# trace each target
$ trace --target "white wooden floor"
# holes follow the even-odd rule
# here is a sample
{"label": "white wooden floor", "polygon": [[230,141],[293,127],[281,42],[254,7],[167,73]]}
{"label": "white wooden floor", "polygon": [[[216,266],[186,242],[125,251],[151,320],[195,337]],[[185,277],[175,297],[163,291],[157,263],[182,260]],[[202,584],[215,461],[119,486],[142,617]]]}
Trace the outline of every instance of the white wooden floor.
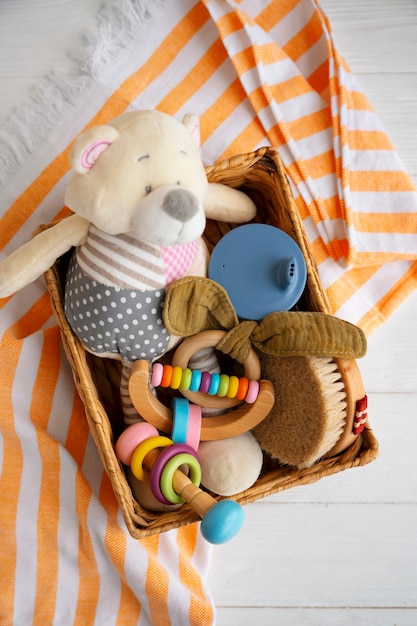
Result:
{"label": "white wooden floor", "polygon": [[[413,626],[417,622],[417,292],[395,314],[369,341],[368,354],[362,362],[362,371],[370,401],[370,417],[381,448],[380,458],[371,465],[339,474],[308,487],[291,490],[245,507],[246,523],[237,538],[216,550],[210,581],[218,611],[218,626],[293,626],[353,625],[358,626]],[[321,0],[330,19],[340,48],[355,72],[413,178],[417,184],[417,0],[352,0],[348,2]],[[100,0],[0,0],[0,124],[12,109],[27,97],[30,86],[51,69],[71,70],[74,62],[66,52],[77,49],[83,29],[93,26]]]}

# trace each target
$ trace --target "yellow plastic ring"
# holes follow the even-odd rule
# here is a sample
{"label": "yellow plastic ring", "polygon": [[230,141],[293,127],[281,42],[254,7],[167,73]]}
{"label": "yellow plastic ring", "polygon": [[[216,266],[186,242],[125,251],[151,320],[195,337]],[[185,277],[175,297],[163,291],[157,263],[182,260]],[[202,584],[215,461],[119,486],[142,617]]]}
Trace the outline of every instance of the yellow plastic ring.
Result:
{"label": "yellow plastic ring", "polygon": [[131,470],[133,474],[138,480],[145,481],[149,478],[149,472],[145,471],[143,467],[143,462],[147,454],[154,449],[159,448],[164,448],[173,445],[173,441],[169,438],[164,436],[155,436],[147,439],[140,444],[135,450],[132,455],[131,462]]}
{"label": "yellow plastic ring", "polygon": [[172,372],[172,376],[170,384],[170,388],[174,390],[178,389],[181,383],[183,371],[181,367],[178,366],[174,366]]}
{"label": "yellow plastic ring", "polygon": [[239,379],[237,376],[231,375],[229,381],[229,385],[227,393],[227,397],[232,399],[235,398],[239,387]]}

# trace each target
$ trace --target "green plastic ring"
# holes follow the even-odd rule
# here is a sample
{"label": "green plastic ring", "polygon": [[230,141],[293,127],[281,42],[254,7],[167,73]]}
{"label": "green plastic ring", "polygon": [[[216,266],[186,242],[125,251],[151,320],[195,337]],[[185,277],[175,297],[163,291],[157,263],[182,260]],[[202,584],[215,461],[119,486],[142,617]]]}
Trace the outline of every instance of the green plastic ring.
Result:
{"label": "green plastic ring", "polygon": [[228,391],[229,387],[229,383],[230,379],[228,375],[224,374],[220,374],[220,381],[219,388],[216,394],[220,397],[225,397]]}
{"label": "green plastic ring", "polygon": [[192,376],[192,372],[190,368],[184,368],[182,372],[182,376],[181,381],[179,387],[180,390],[187,390],[190,388]]}
{"label": "green plastic ring", "polygon": [[166,499],[173,504],[179,504],[185,502],[185,499],[174,491],[173,484],[173,477],[175,472],[180,466],[184,464],[188,466],[190,470],[189,478],[194,485],[199,486],[201,481],[201,467],[197,459],[189,453],[179,453],[167,462],[161,474],[160,483],[161,492]]}

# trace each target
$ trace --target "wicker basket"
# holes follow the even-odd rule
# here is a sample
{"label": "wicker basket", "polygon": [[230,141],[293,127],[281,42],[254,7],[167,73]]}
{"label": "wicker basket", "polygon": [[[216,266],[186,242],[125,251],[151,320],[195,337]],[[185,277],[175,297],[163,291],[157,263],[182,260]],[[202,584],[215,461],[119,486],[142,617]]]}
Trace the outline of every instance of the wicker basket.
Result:
{"label": "wicker basket", "polygon": [[[51,295],[52,306],[61,330],[64,347],[71,366],[76,386],[84,405],[89,426],[123,514],[128,529],[133,537],[140,538],[194,522],[200,519],[187,503],[177,510],[161,513],[154,513],[146,510],[134,499],[123,468],[114,451],[114,443],[123,428],[123,419],[119,396],[120,367],[117,361],[97,358],[87,353],[72,332],[65,317],[63,306],[63,281],[68,261],[68,255],[60,259],[46,274],[46,282]],[[250,154],[237,156],[207,168],[207,175],[210,182],[219,182],[244,191],[254,200],[258,210],[258,221],[277,226],[292,236],[301,248],[306,259],[308,276],[306,289],[298,305],[301,310],[331,313],[301,222],[277,150],[270,148],[263,148]],[[365,465],[375,459],[378,453],[378,444],[367,422],[364,432],[350,440],[347,448],[302,470],[266,462],[263,472],[254,485],[233,498],[241,504],[246,504],[272,494],[298,485],[312,483],[324,477],[352,467]],[[205,235],[209,250],[230,228],[227,224],[208,222]]]}

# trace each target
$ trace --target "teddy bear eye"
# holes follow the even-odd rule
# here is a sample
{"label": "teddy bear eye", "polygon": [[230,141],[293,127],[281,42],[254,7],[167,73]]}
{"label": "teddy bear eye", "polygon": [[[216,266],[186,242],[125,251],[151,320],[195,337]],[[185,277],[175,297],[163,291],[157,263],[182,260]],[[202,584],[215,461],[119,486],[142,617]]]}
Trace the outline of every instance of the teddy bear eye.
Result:
{"label": "teddy bear eye", "polygon": [[146,194],[147,194],[151,193],[152,189],[152,186],[151,185],[147,185],[145,188],[145,190]]}

